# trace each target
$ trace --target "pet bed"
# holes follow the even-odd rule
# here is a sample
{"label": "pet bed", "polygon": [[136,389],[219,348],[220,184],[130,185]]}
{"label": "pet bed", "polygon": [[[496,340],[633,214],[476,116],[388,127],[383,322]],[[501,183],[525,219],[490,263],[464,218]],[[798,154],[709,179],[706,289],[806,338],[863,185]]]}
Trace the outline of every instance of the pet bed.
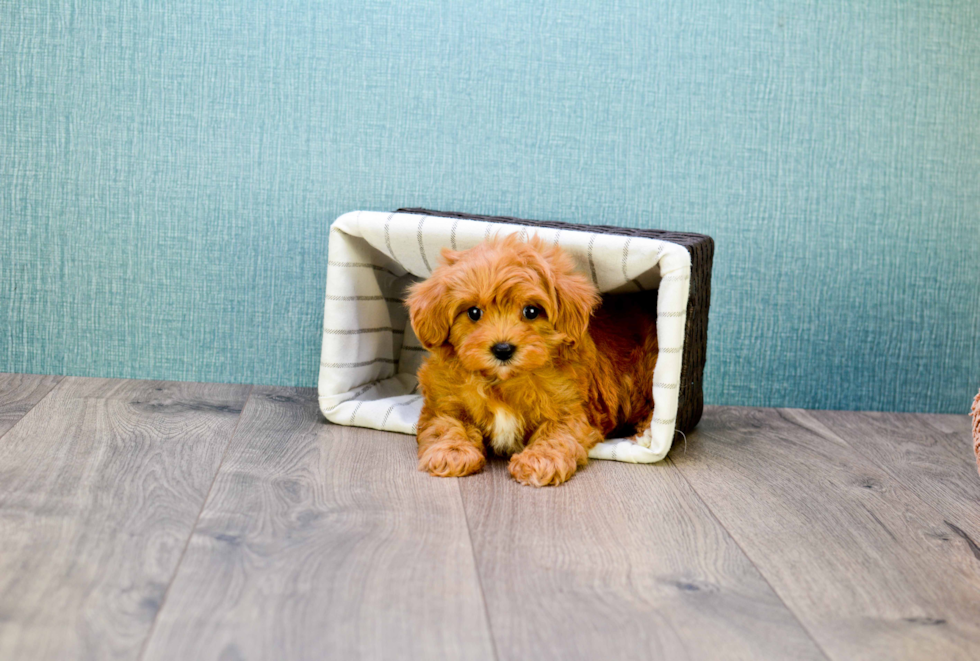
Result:
{"label": "pet bed", "polygon": [[471,215],[416,209],[401,209],[395,212],[352,211],[336,219],[330,230],[322,348],[318,387],[319,405],[327,421],[414,435],[422,406],[422,396],[417,391],[416,371],[427,353],[413,333],[403,302],[407,285],[427,277],[437,265],[442,247],[463,250],[474,246],[495,234],[534,234],[566,250],[603,294],[615,294],[657,289],[657,328],[660,351],[653,378],[654,418],[649,430],[631,439],[609,439],[593,448],[589,457],[648,464],[665,458],[677,431],[688,432],[700,420],[703,404],[702,391],[713,244],[710,237],[694,234]]}

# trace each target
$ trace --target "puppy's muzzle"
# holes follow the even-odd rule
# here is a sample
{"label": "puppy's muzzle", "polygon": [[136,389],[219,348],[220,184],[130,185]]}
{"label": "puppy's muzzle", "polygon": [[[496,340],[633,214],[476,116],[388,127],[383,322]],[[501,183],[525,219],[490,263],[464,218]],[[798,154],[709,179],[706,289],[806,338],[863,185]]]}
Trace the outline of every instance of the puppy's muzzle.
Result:
{"label": "puppy's muzzle", "polygon": [[494,357],[503,362],[507,362],[514,354],[517,348],[512,344],[504,342],[500,342],[492,346],[490,350]]}

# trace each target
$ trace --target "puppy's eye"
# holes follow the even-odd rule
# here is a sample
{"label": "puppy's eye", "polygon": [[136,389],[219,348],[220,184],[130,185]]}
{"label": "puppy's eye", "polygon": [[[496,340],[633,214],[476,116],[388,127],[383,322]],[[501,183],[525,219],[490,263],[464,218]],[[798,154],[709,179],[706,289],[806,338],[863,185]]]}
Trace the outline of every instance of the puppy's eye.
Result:
{"label": "puppy's eye", "polygon": [[473,321],[479,321],[482,316],[483,312],[479,308],[475,307],[470,307],[467,312],[469,318]]}
{"label": "puppy's eye", "polygon": [[531,320],[536,319],[539,315],[541,311],[537,306],[529,305],[524,307],[523,311],[523,315],[526,319]]}

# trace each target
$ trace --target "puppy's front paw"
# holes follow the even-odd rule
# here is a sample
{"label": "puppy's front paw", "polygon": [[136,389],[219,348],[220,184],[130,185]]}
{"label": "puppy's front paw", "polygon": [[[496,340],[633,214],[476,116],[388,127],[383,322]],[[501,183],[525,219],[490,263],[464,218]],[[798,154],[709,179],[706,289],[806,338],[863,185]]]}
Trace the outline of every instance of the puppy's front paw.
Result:
{"label": "puppy's front paw", "polygon": [[419,448],[419,470],[428,472],[434,476],[445,477],[459,477],[469,475],[482,469],[485,463],[485,455],[479,449],[468,443],[461,442],[443,441]]}
{"label": "puppy's front paw", "polygon": [[537,487],[558,485],[566,481],[575,473],[577,466],[576,457],[553,448],[541,449],[530,447],[510,458],[509,471],[514,478],[522,484]]}

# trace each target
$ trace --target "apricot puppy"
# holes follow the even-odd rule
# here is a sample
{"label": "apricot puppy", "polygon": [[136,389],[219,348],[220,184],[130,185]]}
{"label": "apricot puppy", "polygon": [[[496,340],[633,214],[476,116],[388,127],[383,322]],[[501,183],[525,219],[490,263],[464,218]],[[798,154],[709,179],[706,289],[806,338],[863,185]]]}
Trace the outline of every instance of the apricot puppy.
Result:
{"label": "apricot puppy", "polygon": [[518,482],[534,486],[557,485],[569,479],[587,460],[588,450],[614,431],[645,431],[653,414],[652,378],[657,352],[655,321],[637,304],[608,302],[599,307],[601,297],[590,281],[576,272],[570,255],[534,237],[525,242],[513,235],[459,252],[443,249],[442,262],[428,279],[413,286],[407,299],[412,327],[423,346],[432,353],[417,373],[424,399],[417,435],[419,468],[437,476],[464,476],[479,471],[485,464],[487,443],[500,455],[510,455],[509,472]]}

